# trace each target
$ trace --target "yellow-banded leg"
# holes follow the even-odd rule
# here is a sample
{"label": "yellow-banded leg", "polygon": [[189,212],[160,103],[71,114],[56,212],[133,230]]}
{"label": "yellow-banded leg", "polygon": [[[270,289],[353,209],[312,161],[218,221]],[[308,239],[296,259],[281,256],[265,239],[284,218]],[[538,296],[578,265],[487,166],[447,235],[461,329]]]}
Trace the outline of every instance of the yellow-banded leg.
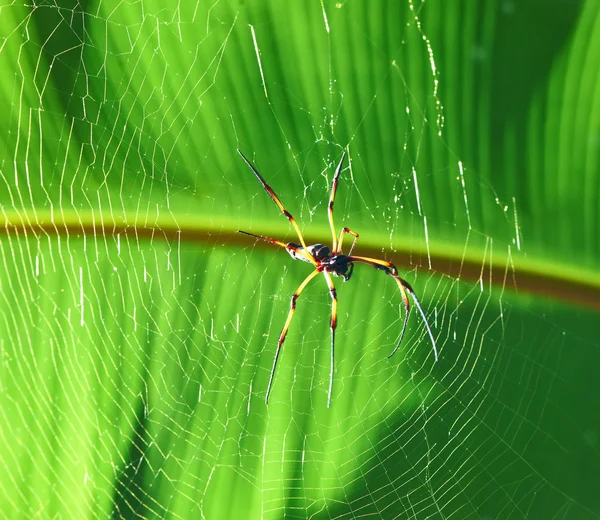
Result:
{"label": "yellow-banded leg", "polygon": [[338,251],[338,247],[336,234],[333,219],[333,210],[335,197],[338,185],[339,178],[342,168],[346,153],[344,152],[339,163],[334,175],[331,188],[330,199],[328,209],[328,216],[331,230],[332,234],[332,252],[334,253]]}
{"label": "yellow-banded leg", "polygon": [[388,357],[391,357],[398,349],[402,341],[407,324],[410,306],[406,292],[410,294],[418,310],[421,315],[432,343],[435,360],[438,361],[438,353],[434,337],[425,314],[415,293],[410,284],[403,279],[398,275],[398,271],[395,265],[387,261],[368,257],[348,256],[349,260],[353,262],[360,262],[365,263],[382,270],[395,279],[401,292],[406,311],[404,322],[400,337],[396,346],[392,352]]}
{"label": "yellow-banded leg", "polygon": [[281,347],[286,337],[290,323],[294,314],[297,300],[300,295],[309,282],[321,271],[315,270],[305,278],[293,295],[291,299],[291,306],[284,326],[279,338],[272,369],[267,389],[265,401],[267,405],[268,403],[271,389]]}
{"label": "yellow-banded leg", "polygon": [[332,395],[334,371],[334,356],[335,334],[337,323],[337,298],[336,291],[331,275],[326,271],[322,271],[325,277],[327,282],[332,300],[332,310],[330,326],[331,334],[330,370],[330,379],[328,395],[328,408],[330,407]]}
{"label": "yellow-banded leg", "polygon": [[289,251],[293,251],[299,255],[307,259],[307,261],[311,262],[312,256],[304,251],[303,249],[296,247],[292,244],[282,242],[272,238],[247,232],[246,231],[238,230],[238,232],[246,235],[266,241],[285,248]]}
{"label": "yellow-banded leg", "polygon": [[317,267],[317,261],[308,253],[306,243],[298,225],[293,216],[289,213],[273,190],[266,182],[251,162],[242,153],[239,149],[237,151],[255,175],[272,199],[287,218],[294,228],[307,257],[314,266]]}
{"label": "yellow-banded leg", "polygon": [[354,248],[359,237],[359,235],[348,228],[343,228],[340,234],[338,245],[339,250],[334,250],[334,254],[340,253],[342,252],[343,240],[345,234],[349,234],[354,236],[354,239],[351,247],[349,251],[348,255],[351,255]]}

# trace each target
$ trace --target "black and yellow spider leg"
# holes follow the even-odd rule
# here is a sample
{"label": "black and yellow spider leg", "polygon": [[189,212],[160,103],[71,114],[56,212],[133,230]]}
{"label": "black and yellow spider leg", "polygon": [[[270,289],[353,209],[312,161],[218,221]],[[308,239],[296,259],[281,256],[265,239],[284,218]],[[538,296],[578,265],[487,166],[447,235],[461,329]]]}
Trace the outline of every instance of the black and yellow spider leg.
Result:
{"label": "black and yellow spider leg", "polygon": [[307,251],[307,247],[303,236],[299,227],[294,218],[285,208],[282,203],[273,190],[266,182],[251,162],[242,153],[239,149],[237,151],[255,175],[272,199],[287,218],[294,228],[299,238],[301,244],[307,254],[307,256],[313,265],[318,266],[317,262]]}
{"label": "black and yellow spider leg", "polygon": [[[400,346],[402,342],[404,336],[408,321],[410,310],[410,304],[407,296],[406,291],[402,283],[402,279],[396,275],[394,275],[389,269],[385,269],[386,273],[393,277],[397,283],[400,290],[401,294],[405,307],[405,314],[402,329],[397,343],[395,347],[391,353],[386,357],[390,358],[396,353]],[[434,353],[435,351],[435,342],[434,344]],[[437,353],[436,355],[436,361],[437,359]]]}
{"label": "black and yellow spider leg", "polygon": [[[331,190],[330,199],[328,209],[328,216],[331,230],[332,234],[332,253],[336,253],[338,250],[338,246],[334,223],[333,218],[333,213],[334,201],[338,185],[339,178],[342,168],[346,153],[344,152],[338,165],[335,172],[332,183]],[[340,246],[341,249],[341,243]]]}
{"label": "black and yellow spider leg", "polygon": [[336,290],[331,275],[326,271],[322,271],[325,277],[327,282],[332,300],[332,310],[330,326],[331,334],[330,368],[330,380],[328,394],[328,408],[330,407],[333,387],[334,367],[334,356],[335,334],[337,323],[337,299]]}
{"label": "black and yellow spider leg", "polygon": [[294,314],[297,300],[300,295],[309,282],[321,271],[315,270],[306,277],[292,296],[290,309],[284,326],[279,338],[272,369],[269,381],[265,401],[267,405],[269,401],[269,397],[280,352],[282,345],[285,340],[291,320]]}
{"label": "black and yellow spider leg", "polygon": [[304,250],[289,243],[285,243],[272,238],[247,232],[246,231],[238,230],[238,232],[246,235],[266,241],[285,248],[289,251],[293,251],[298,254],[310,261],[310,255],[305,252]]}
{"label": "black and yellow spider leg", "polygon": [[[396,353],[402,342],[406,329],[410,311],[410,304],[402,279],[393,271],[397,271],[396,267],[389,262],[382,260],[365,257],[349,257],[353,261],[357,261],[369,264],[378,269],[382,270],[394,278],[398,285],[405,308],[405,314],[402,329],[398,340],[394,349],[387,357],[390,358]],[[435,350],[435,343],[434,345],[434,352]]]}
{"label": "black and yellow spider leg", "polygon": [[426,316],[416,295],[414,291],[411,286],[407,282],[396,275],[393,276],[398,279],[410,294],[414,302],[422,317],[431,340],[435,358],[435,361],[438,361],[438,354],[436,345],[434,337],[430,327],[427,320]]}
{"label": "black and yellow spider leg", "polygon": [[398,275],[398,271],[394,264],[384,260],[369,257],[355,256],[350,257],[350,255],[346,255],[353,261],[356,261],[366,263],[371,265],[375,267],[380,266],[389,268],[393,274]]}
{"label": "black and yellow spider leg", "polygon": [[343,239],[345,234],[349,234],[353,236],[354,238],[352,245],[349,251],[348,255],[351,255],[354,248],[359,237],[359,235],[348,228],[343,228],[340,234],[338,245],[339,250],[335,251],[337,253],[341,253],[343,244]]}
{"label": "black and yellow spider leg", "polygon": [[365,263],[371,265],[376,268],[384,271],[395,279],[401,292],[406,309],[406,313],[400,339],[392,353],[387,357],[391,357],[398,349],[403,338],[410,308],[406,292],[410,294],[424,322],[432,344],[435,360],[438,361],[438,354],[435,340],[427,319],[419,301],[414,291],[408,282],[407,282],[398,275],[398,271],[395,265],[389,262],[382,260],[368,257],[348,256],[351,261]]}

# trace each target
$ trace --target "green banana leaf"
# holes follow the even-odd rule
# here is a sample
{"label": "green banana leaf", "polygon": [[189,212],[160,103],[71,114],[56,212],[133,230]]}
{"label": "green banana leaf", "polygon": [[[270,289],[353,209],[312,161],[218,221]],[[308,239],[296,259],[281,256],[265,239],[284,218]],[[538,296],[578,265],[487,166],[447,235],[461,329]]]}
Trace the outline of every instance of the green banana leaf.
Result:
{"label": "green banana leaf", "polygon": [[[13,3],[0,8],[0,106],[4,128],[0,140],[0,362],[0,515],[4,518],[424,518],[600,518],[598,330],[600,291],[600,175],[600,9],[597,2],[470,2],[419,1],[321,2],[109,2]],[[422,305],[423,315],[412,305],[405,336],[392,357],[406,316],[402,294],[388,270],[357,263],[350,281],[334,278],[338,302],[332,401],[329,407],[331,297],[326,281],[318,275],[301,294],[276,369],[268,405],[265,400],[278,339],[289,313],[291,296],[315,267],[291,258],[283,247],[239,233],[238,229],[297,245],[302,239],[235,150],[245,154],[295,218],[308,245],[334,242],[327,211],[334,172],[345,152],[333,211],[336,236],[345,226],[359,235],[354,254],[394,262]]]}

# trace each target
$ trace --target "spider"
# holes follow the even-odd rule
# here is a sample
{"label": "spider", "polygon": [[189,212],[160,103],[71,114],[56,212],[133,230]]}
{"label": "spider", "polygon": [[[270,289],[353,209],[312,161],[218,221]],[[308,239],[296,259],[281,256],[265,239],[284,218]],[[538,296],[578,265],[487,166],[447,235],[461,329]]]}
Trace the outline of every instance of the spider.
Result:
{"label": "spider", "polygon": [[[298,236],[300,244],[282,242],[272,238],[239,230],[238,232],[285,248],[293,259],[312,264],[315,269],[302,282],[292,296],[290,309],[278,342],[266,394],[265,402],[268,404],[277,364],[282,346],[284,342],[293,316],[295,312],[297,300],[310,281],[320,273],[324,275],[332,300],[332,311],[330,324],[331,338],[330,372],[327,407],[330,407],[333,387],[335,331],[337,324],[337,299],[336,290],[331,275],[340,276],[347,282],[351,277],[356,262],[370,265],[394,278],[400,291],[406,311],[402,328],[398,342],[388,358],[395,354],[401,344],[407,324],[410,308],[407,292],[410,294],[422,317],[433,346],[433,350],[436,362],[438,358],[435,340],[425,314],[415,293],[410,284],[399,276],[395,265],[384,260],[374,258],[352,255],[359,235],[345,226],[337,239],[333,218],[333,207],[339,179],[346,153],[344,152],[334,174],[328,206],[328,217],[332,235],[332,250],[322,244],[318,244],[307,246],[302,233],[295,219],[286,209],[278,197],[251,162],[237,149],[239,154],[260,182],[265,190],[276,204],[294,228]],[[346,234],[353,236],[353,242],[347,255],[343,254],[342,249],[343,240]]]}

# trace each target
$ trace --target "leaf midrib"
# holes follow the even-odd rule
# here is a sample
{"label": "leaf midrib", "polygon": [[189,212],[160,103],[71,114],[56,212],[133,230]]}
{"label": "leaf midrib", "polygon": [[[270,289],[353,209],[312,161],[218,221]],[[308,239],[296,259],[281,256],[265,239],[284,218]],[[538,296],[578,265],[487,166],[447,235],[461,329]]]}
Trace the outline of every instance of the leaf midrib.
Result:
{"label": "leaf midrib", "polygon": [[[467,249],[434,240],[427,245],[414,244],[414,239],[397,235],[394,250],[383,255],[381,245],[390,239],[374,233],[369,236],[361,235],[359,246],[360,254],[365,256],[382,257],[402,267],[423,269],[457,279],[488,285],[514,292],[536,294],[590,309],[600,310],[600,275],[590,270],[535,257],[500,253],[496,249],[492,262],[483,250],[474,245]],[[237,233],[239,219],[219,217],[217,224],[204,218],[189,216],[178,218],[172,213],[129,220],[126,215],[111,215],[107,217],[106,213],[89,211],[81,212],[60,210],[53,212],[4,212],[0,220],[0,231],[9,236],[67,235],[71,236],[88,235],[105,237],[123,235],[146,239],[200,243],[215,246],[256,247],[273,249],[273,245],[260,241],[254,242],[246,236]],[[286,233],[284,225],[270,223],[268,227],[252,226],[253,233],[277,237],[284,240]],[[324,228],[316,232],[305,232],[306,243],[328,243],[331,239],[329,230]],[[402,245],[410,243],[410,249]]]}

